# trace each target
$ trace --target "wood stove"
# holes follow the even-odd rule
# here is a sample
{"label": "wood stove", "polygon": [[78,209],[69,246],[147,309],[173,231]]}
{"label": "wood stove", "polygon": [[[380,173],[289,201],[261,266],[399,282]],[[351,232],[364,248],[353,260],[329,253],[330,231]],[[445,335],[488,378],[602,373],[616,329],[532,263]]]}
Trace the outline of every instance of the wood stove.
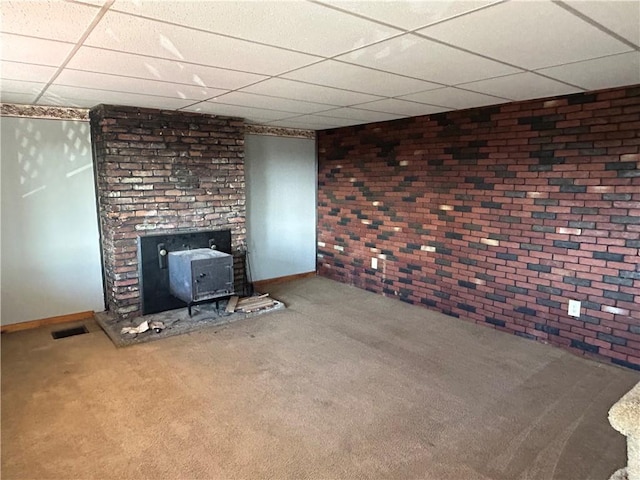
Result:
{"label": "wood stove", "polygon": [[190,316],[192,305],[209,301],[216,301],[233,295],[234,291],[233,268],[233,256],[213,249],[199,248],[200,249],[176,251],[168,253],[169,286],[171,294],[187,304]]}
{"label": "wood stove", "polygon": [[[232,254],[230,230],[209,230],[207,231],[197,231],[175,232],[138,237],[138,272],[140,284],[142,314],[146,315],[185,307],[189,303],[171,294],[170,290],[168,260],[171,253],[182,251],[194,251],[198,249],[213,250],[228,254]],[[241,272],[235,271],[234,280],[242,279]]]}

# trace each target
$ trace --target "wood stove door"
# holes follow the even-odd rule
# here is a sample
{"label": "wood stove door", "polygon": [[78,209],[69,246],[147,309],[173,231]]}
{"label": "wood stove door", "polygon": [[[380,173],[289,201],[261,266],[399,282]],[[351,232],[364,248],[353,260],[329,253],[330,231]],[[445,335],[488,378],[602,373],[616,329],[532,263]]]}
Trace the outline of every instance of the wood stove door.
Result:
{"label": "wood stove door", "polygon": [[202,260],[193,262],[192,266],[193,280],[193,300],[198,301],[208,299],[217,296],[222,296],[232,292],[228,287],[233,285],[232,274],[232,270],[223,262],[217,261],[217,258],[212,260]]}

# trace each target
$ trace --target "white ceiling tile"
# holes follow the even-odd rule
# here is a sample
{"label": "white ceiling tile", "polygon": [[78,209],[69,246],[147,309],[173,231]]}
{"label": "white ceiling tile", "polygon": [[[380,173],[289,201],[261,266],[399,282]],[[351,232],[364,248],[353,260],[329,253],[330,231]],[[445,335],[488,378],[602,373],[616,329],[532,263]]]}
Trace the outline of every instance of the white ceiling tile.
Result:
{"label": "white ceiling tile", "polygon": [[324,56],[331,56],[399,34],[398,30],[380,25],[354,16],[342,14],[330,8],[304,1],[195,1],[165,2],[137,0],[135,1],[117,1],[113,8],[117,10],[124,11],[153,18],[272,45]]}
{"label": "white ceiling tile", "polygon": [[295,128],[311,130],[324,130],[329,129],[333,127],[322,124],[305,122],[301,122],[296,119],[290,120],[284,120],[269,122],[268,125],[274,127],[291,128]]}
{"label": "white ceiling tile", "polygon": [[333,0],[322,0],[322,3],[329,4],[342,9],[404,29],[414,29],[425,26],[468,12],[495,2],[497,0],[477,1],[458,1],[454,2],[438,0],[406,0],[372,1],[361,0],[355,1]]}
{"label": "white ceiling tile", "polygon": [[596,1],[574,0],[565,0],[566,4],[600,24],[638,46],[640,46],[640,3],[636,0],[618,0]]}
{"label": "white ceiling tile", "polygon": [[539,70],[539,72],[562,81],[574,84],[589,90],[594,90],[629,85],[640,84],[640,52],[634,51],[627,53],[611,56]]}
{"label": "white ceiling tile", "polygon": [[73,48],[74,44],[56,41],[52,41],[17,35],[2,33],[0,35],[0,44],[3,46],[0,49],[0,55],[3,60],[52,66],[59,66],[66,58]]}
{"label": "white ceiling tile", "polygon": [[531,73],[525,73],[479,81],[461,85],[466,89],[490,95],[500,96],[516,100],[524,100],[562,95],[580,92],[581,90],[553,80]]}
{"label": "white ceiling tile", "polygon": [[271,110],[249,107],[232,105],[220,104],[212,102],[202,102],[192,106],[183,109],[187,111],[243,118],[260,123],[276,120],[288,118],[296,115],[289,112]]}
{"label": "white ceiling tile", "polygon": [[441,87],[437,84],[380,71],[364,67],[331,60],[327,60],[284,75],[282,77],[306,82],[383,96],[396,96]]}
{"label": "white ceiling tile", "polygon": [[85,41],[86,45],[175,60],[191,62],[211,66],[264,74],[274,75],[318,61],[316,57],[221,36],[113,12],[108,12]]}
{"label": "white ceiling tile", "polygon": [[332,128],[353,125],[363,123],[362,121],[350,119],[338,118],[333,118],[325,116],[313,115],[303,115],[298,117],[286,120],[289,121],[295,121],[300,124],[310,124],[322,126],[325,128]]}
{"label": "white ceiling tile", "polygon": [[48,0],[30,1],[12,1],[2,0],[2,31],[8,33],[27,34],[36,37],[72,42],[77,42],[89,26],[99,11],[96,7],[65,2]]}
{"label": "white ceiling tile", "polygon": [[101,7],[106,4],[109,3],[109,0],[74,0],[74,3],[79,3],[97,6]]}
{"label": "white ceiling tile", "polygon": [[402,115],[390,113],[359,109],[347,107],[335,109],[319,112],[316,116],[325,116],[338,118],[349,119],[356,121],[359,123],[368,122],[377,122],[397,119],[405,117],[407,115]]}
{"label": "white ceiling tile", "polygon": [[356,103],[360,103],[379,99],[382,97],[358,93],[323,86],[319,86],[285,79],[273,78],[249,87],[242,89],[242,91],[265,95],[274,96],[319,103],[323,103],[338,106],[347,106]]}
{"label": "white ceiling tile", "polygon": [[627,46],[560,7],[548,1],[534,1],[532,2],[506,2],[420,30],[424,35],[527,69],[534,69],[618,53],[628,50]]}
{"label": "white ceiling tile", "polygon": [[0,91],[12,92],[17,93],[39,94],[46,85],[46,83],[40,82],[35,82],[20,80],[16,80],[4,78],[0,78]]}
{"label": "white ceiling tile", "polygon": [[385,41],[339,57],[338,59],[351,63],[367,66],[443,84],[450,85],[519,72],[520,70],[425,39],[408,34],[401,37]]}
{"label": "white ceiling tile", "polygon": [[507,102],[510,100],[463,90],[452,87],[445,88],[427,91],[404,96],[398,98],[406,100],[419,102],[434,105],[439,105],[453,109],[462,109],[497,104]]}
{"label": "white ceiling tile", "polygon": [[2,61],[0,69],[1,75],[3,79],[21,80],[47,83],[57,70],[55,67],[46,66],[14,62]]}
{"label": "white ceiling tile", "polygon": [[4,91],[0,91],[0,102],[9,104],[32,105],[37,95],[29,93],[17,93]]}
{"label": "white ceiling tile", "polygon": [[46,85],[45,83],[34,82],[19,80],[11,80],[3,77],[0,81],[0,100],[6,103],[29,104],[33,102]]}
{"label": "white ceiling tile", "polygon": [[177,109],[185,106],[193,102],[193,100],[187,100],[157,96],[131,93],[115,92],[104,90],[55,85],[48,88],[45,94],[38,103],[44,105],[72,106],[76,107],[91,108],[101,103],[152,108],[167,109]]}
{"label": "white ceiling tile", "polygon": [[227,92],[227,90],[215,89],[204,87],[171,83],[152,80],[74,70],[64,69],[56,79],[53,85],[62,85],[84,87],[90,86],[94,89],[136,93],[144,92],[144,94],[182,99],[204,100]]}
{"label": "white ceiling tile", "polygon": [[408,116],[417,116],[437,113],[445,111],[450,109],[435,106],[395,99],[385,99],[377,101],[359,105],[358,108],[384,112]]}
{"label": "white ceiling tile", "polygon": [[291,112],[292,113],[313,113],[332,108],[332,105],[326,105],[282,98],[272,97],[241,92],[232,92],[227,94],[222,95],[211,101],[213,103],[251,107],[275,110]]}
{"label": "white ceiling tile", "polygon": [[[191,0],[178,2],[135,0],[93,0],[62,2],[54,0],[22,1],[2,0],[3,25],[0,33],[3,99],[24,103],[34,101],[73,50],[75,43],[104,5],[110,7],[88,38],[85,46],[80,47],[40,103],[75,106],[111,103],[167,108],[215,109],[221,114],[240,116],[258,122],[294,122],[298,116],[314,125],[377,121],[437,111],[472,107],[501,102],[495,96],[518,100],[640,83],[639,54],[617,35],[637,44],[640,40],[640,3],[636,1],[551,0],[496,2],[489,0],[450,1],[428,0],[401,0],[369,1],[349,0],[232,2]],[[392,24],[401,29],[417,27],[426,36],[433,35],[438,41],[412,34],[387,39],[401,30],[375,23]],[[316,54],[346,52],[335,59],[324,59]],[[509,63],[540,71],[540,76],[505,64]],[[196,103],[217,94],[217,102]],[[461,45],[459,49],[443,45],[439,41]],[[116,13],[119,8],[135,14]],[[138,15],[156,16],[155,21]],[[195,27],[178,26],[179,21]],[[478,51],[478,56],[461,50]]]}
{"label": "white ceiling tile", "polygon": [[66,66],[73,69],[129,76],[190,85],[224,89],[236,89],[269,77],[249,73],[191,64],[182,61],[161,59],[90,47],[81,47]]}

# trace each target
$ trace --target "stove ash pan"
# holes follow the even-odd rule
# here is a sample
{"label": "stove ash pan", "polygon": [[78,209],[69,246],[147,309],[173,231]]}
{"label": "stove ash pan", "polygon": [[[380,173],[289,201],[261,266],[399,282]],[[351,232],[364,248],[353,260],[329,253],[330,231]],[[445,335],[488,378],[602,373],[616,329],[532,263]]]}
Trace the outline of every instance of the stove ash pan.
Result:
{"label": "stove ash pan", "polygon": [[217,299],[230,296],[234,293],[233,266],[233,256],[219,251],[205,248],[168,252],[169,288],[172,295],[190,305],[194,303]]}

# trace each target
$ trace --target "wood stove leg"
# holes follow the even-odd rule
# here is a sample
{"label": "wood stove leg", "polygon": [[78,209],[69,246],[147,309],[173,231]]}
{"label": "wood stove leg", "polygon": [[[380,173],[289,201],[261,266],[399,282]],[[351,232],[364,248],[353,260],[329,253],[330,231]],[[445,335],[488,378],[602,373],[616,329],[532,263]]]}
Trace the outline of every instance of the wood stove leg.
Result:
{"label": "wood stove leg", "polygon": [[190,302],[188,305],[188,313],[189,317],[192,317],[192,305]]}

